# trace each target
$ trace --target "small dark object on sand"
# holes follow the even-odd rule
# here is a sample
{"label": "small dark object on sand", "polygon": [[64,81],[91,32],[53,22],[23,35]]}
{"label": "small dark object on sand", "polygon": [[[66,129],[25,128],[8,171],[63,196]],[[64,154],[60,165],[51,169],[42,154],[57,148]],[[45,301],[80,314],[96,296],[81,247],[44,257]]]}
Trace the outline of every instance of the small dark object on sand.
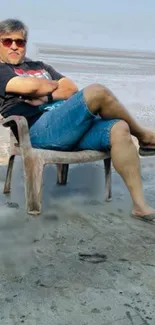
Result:
{"label": "small dark object on sand", "polygon": [[107,260],[107,256],[104,254],[95,253],[93,254],[89,254],[79,253],[78,256],[79,254],[79,259],[82,261],[84,261],[96,264],[99,263],[105,262]]}
{"label": "small dark object on sand", "polygon": [[6,205],[10,208],[17,208],[15,209],[19,208],[19,205],[17,203],[13,202],[6,202]]}

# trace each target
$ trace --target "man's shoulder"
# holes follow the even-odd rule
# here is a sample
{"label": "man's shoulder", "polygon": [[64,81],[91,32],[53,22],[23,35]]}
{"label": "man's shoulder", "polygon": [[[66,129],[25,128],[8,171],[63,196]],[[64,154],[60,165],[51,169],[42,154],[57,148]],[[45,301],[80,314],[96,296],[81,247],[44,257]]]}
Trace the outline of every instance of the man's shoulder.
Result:
{"label": "man's shoulder", "polygon": [[0,62],[0,73],[10,71],[12,70],[12,66],[7,63]]}
{"label": "man's shoulder", "polygon": [[49,64],[46,63],[46,62],[39,60],[32,60],[31,58],[25,57],[23,64],[24,63],[25,63],[29,65],[38,65],[42,67],[43,68],[49,70],[47,69],[52,69],[53,67]]}
{"label": "man's shoulder", "polygon": [[44,65],[42,61],[37,61],[37,60],[35,61],[28,58],[25,59],[25,60],[17,65],[9,64],[11,63],[0,62],[0,67],[1,71],[2,69],[6,70],[4,69],[10,69],[10,68],[14,70],[16,68],[23,68],[27,66],[30,67],[38,68],[39,67],[44,67]]}
{"label": "man's shoulder", "polygon": [[33,66],[37,65],[35,66],[41,65],[39,66],[44,66],[44,63],[42,61],[38,60],[34,60],[30,58],[27,57],[25,58],[23,63],[20,64],[23,65],[21,64],[25,65],[23,64],[31,65],[35,65]]}

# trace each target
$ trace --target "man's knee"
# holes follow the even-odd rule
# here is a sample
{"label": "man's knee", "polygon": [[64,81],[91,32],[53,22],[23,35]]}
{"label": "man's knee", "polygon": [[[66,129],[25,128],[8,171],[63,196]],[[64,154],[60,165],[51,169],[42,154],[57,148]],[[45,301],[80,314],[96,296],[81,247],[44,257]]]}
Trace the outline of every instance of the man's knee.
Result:
{"label": "man's knee", "polygon": [[86,102],[89,107],[90,110],[94,112],[97,112],[100,105],[102,99],[107,97],[108,95],[109,97],[110,92],[105,86],[95,83],[97,84],[92,84],[86,87],[83,92],[84,96]]}
{"label": "man's knee", "polygon": [[124,120],[121,120],[118,122],[112,127],[111,132],[111,145],[112,145],[118,142],[125,141],[130,141],[132,140],[129,126]]}
{"label": "man's knee", "polygon": [[88,94],[88,96],[92,94],[94,95],[92,96],[96,96],[103,92],[103,91],[107,89],[106,88],[104,85],[97,83],[95,83],[90,85],[86,87],[85,86],[84,92]]}

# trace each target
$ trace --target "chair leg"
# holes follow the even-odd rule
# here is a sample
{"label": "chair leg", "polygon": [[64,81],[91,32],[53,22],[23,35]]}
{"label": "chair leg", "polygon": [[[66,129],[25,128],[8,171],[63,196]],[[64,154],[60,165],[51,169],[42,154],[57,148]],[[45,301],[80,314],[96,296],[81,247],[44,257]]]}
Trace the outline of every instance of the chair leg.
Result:
{"label": "chair leg", "polygon": [[11,155],[9,159],[8,164],[6,178],[4,188],[3,193],[6,194],[10,193],[11,181],[12,177],[12,173],[14,161],[15,155]]}
{"label": "chair leg", "polygon": [[42,184],[43,164],[42,160],[38,159],[38,157],[32,156],[25,156],[27,157],[23,157],[24,176],[25,182],[25,191],[26,205],[28,214],[35,215],[39,215],[41,211],[41,204]]}
{"label": "chair leg", "polygon": [[105,174],[105,183],[106,197],[106,201],[111,201],[112,197],[111,182],[111,158],[106,159],[104,160]]}
{"label": "chair leg", "polygon": [[69,166],[69,164],[57,164],[57,184],[62,185],[66,185],[67,181],[68,172]]}

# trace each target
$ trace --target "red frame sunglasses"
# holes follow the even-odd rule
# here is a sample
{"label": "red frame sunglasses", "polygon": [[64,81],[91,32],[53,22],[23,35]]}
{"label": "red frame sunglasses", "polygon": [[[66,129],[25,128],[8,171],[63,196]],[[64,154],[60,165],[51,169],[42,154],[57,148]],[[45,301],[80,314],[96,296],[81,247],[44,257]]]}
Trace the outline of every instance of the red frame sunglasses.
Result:
{"label": "red frame sunglasses", "polygon": [[22,48],[24,48],[26,44],[26,40],[22,39],[16,39],[8,38],[4,38],[0,40],[0,41],[3,45],[5,47],[9,48],[11,47],[13,42],[15,42],[17,47]]}

